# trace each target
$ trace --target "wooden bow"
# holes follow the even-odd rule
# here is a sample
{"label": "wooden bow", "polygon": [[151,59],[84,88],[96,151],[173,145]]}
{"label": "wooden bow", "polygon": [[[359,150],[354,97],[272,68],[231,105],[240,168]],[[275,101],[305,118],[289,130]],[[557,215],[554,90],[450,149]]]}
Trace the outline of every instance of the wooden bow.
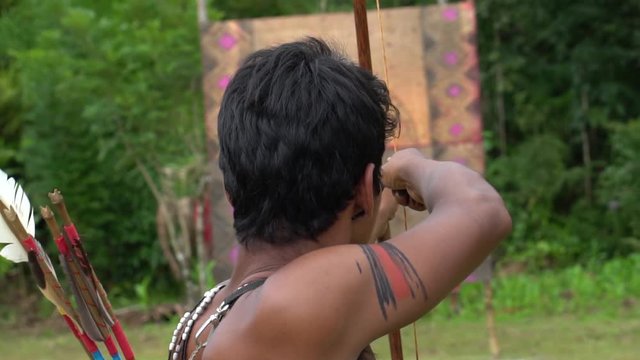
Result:
{"label": "wooden bow", "polygon": [[[370,46],[368,25],[366,4],[366,0],[354,0],[353,3],[354,15],[358,53],[359,66],[371,72],[372,72],[372,64]],[[391,332],[388,335],[390,347],[391,359],[394,360],[403,360],[402,341],[400,331],[399,329]],[[386,239],[390,238],[389,225],[387,225]]]}

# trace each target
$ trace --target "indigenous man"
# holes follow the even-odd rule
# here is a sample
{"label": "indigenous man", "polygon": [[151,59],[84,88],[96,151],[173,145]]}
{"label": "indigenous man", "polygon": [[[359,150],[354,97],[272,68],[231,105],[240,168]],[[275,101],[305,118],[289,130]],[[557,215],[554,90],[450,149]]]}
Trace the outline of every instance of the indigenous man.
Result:
{"label": "indigenous man", "polygon": [[[401,150],[381,165],[386,140],[394,135],[398,119],[384,83],[331,49],[321,40],[311,38],[256,52],[245,61],[225,91],[219,115],[220,165],[228,198],[234,209],[234,226],[241,249],[230,281],[207,293],[197,308],[182,319],[171,345],[170,359],[245,360],[342,360],[373,359],[368,344],[376,338],[412,322],[431,310],[490,253],[511,229],[511,219],[498,193],[477,173],[458,164],[425,159],[416,149]],[[377,245],[368,242],[385,231],[385,223],[392,217],[398,203],[431,213],[427,218],[412,229]]]}

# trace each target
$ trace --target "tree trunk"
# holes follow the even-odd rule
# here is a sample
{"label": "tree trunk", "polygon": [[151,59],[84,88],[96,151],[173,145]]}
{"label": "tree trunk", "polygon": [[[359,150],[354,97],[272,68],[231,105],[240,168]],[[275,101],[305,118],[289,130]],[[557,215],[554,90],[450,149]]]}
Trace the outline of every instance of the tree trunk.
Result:
{"label": "tree trunk", "polygon": [[198,198],[194,203],[193,209],[194,227],[194,237],[197,254],[198,268],[198,272],[199,292],[204,293],[207,289],[206,279],[207,263],[207,255],[205,250],[204,237],[204,230],[203,215],[204,215],[202,198]]}
{"label": "tree trunk", "polygon": [[169,265],[172,274],[175,280],[180,281],[181,277],[180,268],[176,259],[173,252],[172,253],[167,227],[167,222],[171,219],[167,219],[164,214],[165,212],[158,208],[156,212],[156,224],[157,234],[160,246],[163,254]]}
{"label": "tree trunk", "polygon": [[319,4],[320,12],[322,12],[323,13],[327,11],[328,0],[319,0]]}
{"label": "tree trunk", "polygon": [[591,148],[589,136],[587,127],[588,123],[588,109],[589,111],[588,92],[584,86],[581,92],[581,104],[580,106],[582,115],[582,119],[580,122],[580,131],[582,146],[582,155],[585,172],[584,179],[584,188],[586,197],[589,204],[591,204],[593,199],[592,169]]}
{"label": "tree trunk", "polygon": [[493,359],[498,359],[500,355],[500,349],[498,341],[495,320],[495,312],[493,304],[493,291],[491,282],[492,281],[488,280],[483,283],[484,292],[485,308],[487,324],[487,328],[489,335],[489,345],[491,354]]}
{"label": "tree trunk", "polygon": [[[495,66],[496,70],[495,76],[496,86],[496,91],[495,108],[497,117],[500,155],[506,155],[507,151],[507,140],[506,115],[504,101],[504,77],[502,65],[498,59]],[[497,27],[498,26],[494,26],[495,46],[496,50],[499,54],[501,43]]]}
{"label": "tree trunk", "polygon": [[206,28],[208,26],[209,22],[207,12],[207,4],[206,0],[197,0],[197,16],[199,28],[202,30]]}

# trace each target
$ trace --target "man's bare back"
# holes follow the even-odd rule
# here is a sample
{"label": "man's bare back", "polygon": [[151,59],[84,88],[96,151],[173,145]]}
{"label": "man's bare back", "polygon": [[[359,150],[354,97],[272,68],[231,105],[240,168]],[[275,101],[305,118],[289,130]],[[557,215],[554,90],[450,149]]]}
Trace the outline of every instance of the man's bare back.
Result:
{"label": "man's bare back", "polygon": [[[255,332],[256,329],[265,329],[266,327],[260,326],[255,323],[264,316],[256,313],[259,308],[262,295],[262,289],[256,289],[245,296],[233,306],[234,310],[225,317],[224,323],[221,322],[219,327],[215,329],[215,335],[207,333],[202,341],[209,340],[202,357],[196,357],[196,359],[299,359],[315,359],[303,349],[299,354],[294,352],[289,356],[274,351],[273,347],[258,346],[250,339],[263,337],[269,334],[260,334]],[[194,324],[193,329],[199,329],[216,310],[224,298],[228,297],[231,292],[231,287],[219,291],[217,298]],[[355,357],[350,357],[349,360],[375,360],[375,357],[369,345]],[[195,335],[189,342],[187,353],[192,355],[196,347]],[[286,347],[294,348],[296,337],[291,337],[291,343]],[[313,333],[313,327],[310,327],[310,336],[318,336]],[[278,324],[277,320],[271,319],[270,324]],[[335,319],[337,323],[341,319]],[[319,355],[318,359],[324,358]]]}
{"label": "man's bare back", "polygon": [[[428,160],[414,148],[400,151],[382,165],[385,140],[394,134],[398,118],[383,83],[334,52],[319,40],[311,39],[264,50],[249,57],[227,88],[219,116],[220,162],[229,199],[234,208],[234,225],[241,247],[230,281],[189,325],[177,332],[177,337],[187,339],[187,348],[174,359],[239,360],[259,359],[352,360],[372,355],[363,351],[374,339],[412,322],[431,310],[489,254],[510,230],[511,220],[499,195],[480,175],[458,164]],[[399,204],[430,212],[428,217],[413,228],[377,245],[369,243],[380,236]],[[201,327],[238,288],[264,278],[264,285],[241,289],[236,301],[213,326]]]}

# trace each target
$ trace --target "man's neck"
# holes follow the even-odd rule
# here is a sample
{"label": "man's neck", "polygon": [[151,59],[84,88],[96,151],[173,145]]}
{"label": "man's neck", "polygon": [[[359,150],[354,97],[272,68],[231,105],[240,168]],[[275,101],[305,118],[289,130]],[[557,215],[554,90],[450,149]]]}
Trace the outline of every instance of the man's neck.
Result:
{"label": "man's neck", "polygon": [[252,242],[248,247],[241,245],[238,256],[229,284],[231,288],[237,287],[248,281],[258,278],[266,277],[297,258],[312,251],[328,246],[342,244],[346,244],[350,242],[350,232],[348,226],[349,223],[339,219],[334,225],[322,234],[316,240],[304,239],[300,239],[291,244],[285,245],[273,245],[257,240]]}
{"label": "man's neck", "polygon": [[250,280],[268,276],[290,262],[306,253],[320,248],[322,246],[315,241],[305,240],[300,240],[295,244],[283,246],[284,245],[276,246],[256,241],[249,246],[240,245],[240,248],[235,266],[229,284],[232,288],[236,287]]}

